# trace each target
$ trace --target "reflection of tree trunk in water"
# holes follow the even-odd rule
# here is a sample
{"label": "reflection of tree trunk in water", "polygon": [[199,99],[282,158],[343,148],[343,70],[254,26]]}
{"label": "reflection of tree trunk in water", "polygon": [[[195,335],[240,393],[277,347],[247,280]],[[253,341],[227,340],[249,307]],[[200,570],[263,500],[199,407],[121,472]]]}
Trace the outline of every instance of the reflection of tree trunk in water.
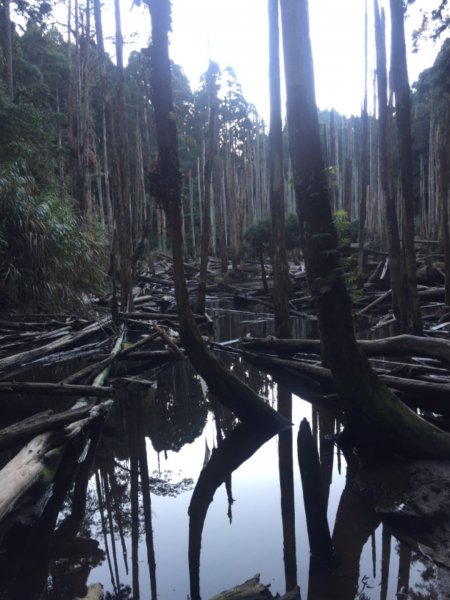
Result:
{"label": "reflection of tree trunk in water", "polygon": [[397,594],[399,598],[407,597],[409,590],[409,578],[411,562],[411,548],[404,543],[400,542],[399,547],[399,566],[397,586]]}
{"label": "reflection of tree trunk in water", "polygon": [[388,589],[389,571],[391,548],[391,535],[384,524],[382,527],[382,552],[381,575],[381,585],[380,600],[388,600]]}
{"label": "reflection of tree trunk in water", "polygon": [[139,457],[139,468],[141,480],[145,529],[147,556],[151,588],[151,599],[156,600],[157,596],[156,567],[152,521],[151,503],[150,482],[146,448],[145,437],[142,425],[144,419],[142,401],[142,397],[139,401],[140,415],[138,422],[138,436],[137,441]]}
{"label": "reflection of tree trunk in water", "polygon": [[55,533],[58,537],[75,537],[80,528],[86,512],[87,489],[91,475],[91,468],[96,453],[101,431],[101,427],[96,427],[90,439],[87,453],[85,458],[78,467],[75,481],[74,490],[72,495],[71,512],[61,523]]}
{"label": "reflection of tree trunk in water", "polygon": [[327,511],[323,491],[319,457],[317,447],[312,435],[308,419],[303,419],[300,425],[297,442],[299,464],[302,484],[304,503],[311,556],[320,562],[329,562],[333,554],[331,539],[327,518]]}
{"label": "reflection of tree trunk in water", "polygon": [[135,400],[124,398],[122,399],[124,410],[126,427],[129,445],[130,465],[130,492],[131,520],[132,578],[133,600],[139,600],[140,596],[139,579],[139,499],[139,471],[137,441],[137,429],[136,424],[137,420]]}
{"label": "reflection of tree trunk in water", "polygon": [[[213,411],[216,430],[216,445],[218,449],[223,441],[224,437],[223,433],[231,430],[232,424],[231,414],[215,397],[211,395],[211,404]],[[232,495],[232,477],[231,472],[225,477],[225,485],[228,503],[228,507],[227,516],[231,525],[232,519],[232,506],[234,502]],[[227,420],[231,422],[226,423]]]}
{"label": "reflection of tree trunk in water", "polygon": [[100,479],[98,471],[96,471],[95,474],[96,487],[100,516],[102,532],[105,549],[109,571],[110,571],[111,583],[115,593],[118,591],[113,571],[110,554],[107,533],[106,520],[105,522],[103,497],[101,488]]}
{"label": "reflection of tree trunk in water", "polygon": [[308,599],[313,600],[353,600],[357,597],[360,559],[363,548],[369,537],[379,524],[380,520],[373,510],[360,496],[354,489],[348,476],[347,477],[346,485],[342,493],[337,513],[332,539],[336,557],[336,564],[330,568],[310,563]]}
{"label": "reflection of tree trunk in water", "polygon": [[[295,523],[295,509],[293,463],[293,438],[292,429],[280,432],[278,443],[278,459],[281,501],[282,526],[283,530],[283,549],[286,591],[288,592],[297,586],[297,569]],[[292,397],[289,391],[279,384],[278,389],[278,411],[288,419],[292,421]]]}
{"label": "reflection of tree trunk in water", "polygon": [[111,498],[110,489],[108,484],[108,480],[106,472],[102,467],[100,470],[102,487],[105,501],[105,506],[110,535],[112,554],[113,564],[116,582],[119,589],[120,589],[120,579],[118,566],[116,545],[114,529],[113,514],[111,502]]}
{"label": "reflection of tree trunk in water", "polygon": [[334,435],[335,422],[335,418],[333,414],[325,408],[321,407],[317,409],[319,425],[319,441],[320,445],[319,449],[320,455],[320,463],[323,493],[326,507],[328,507],[328,501],[330,488],[332,480],[334,453],[334,443],[332,439]]}
{"label": "reflection of tree trunk in water", "polygon": [[251,456],[269,439],[274,435],[273,430],[261,427],[256,428],[246,424],[239,424],[222,442],[220,448],[214,449],[208,462],[201,472],[197,483],[194,489],[188,512],[189,516],[189,564],[191,600],[201,600],[200,591],[200,557],[202,532],[207,511],[217,489],[226,479],[236,469]]}
{"label": "reflection of tree trunk in water", "polygon": [[121,542],[124,563],[127,576],[129,571],[128,562],[128,557],[122,520],[121,509],[117,484],[113,463],[107,460],[105,466],[108,478],[114,509],[115,517],[115,521],[117,525]]}

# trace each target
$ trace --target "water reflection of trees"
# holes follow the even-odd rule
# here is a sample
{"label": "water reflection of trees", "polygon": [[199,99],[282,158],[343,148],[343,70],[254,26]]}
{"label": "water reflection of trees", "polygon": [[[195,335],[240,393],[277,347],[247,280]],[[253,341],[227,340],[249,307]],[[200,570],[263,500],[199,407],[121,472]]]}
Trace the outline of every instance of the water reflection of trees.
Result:
{"label": "water reflection of trees", "polygon": [[[139,599],[144,566],[137,558],[144,551],[151,591],[145,597],[157,598],[157,549],[153,545],[152,495],[175,496],[192,488],[194,482],[186,479],[176,480],[176,474],[149,462],[146,444],[150,439],[157,452],[176,451],[199,436],[206,422],[208,409],[213,412],[215,425],[215,447],[193,494],[190,511],[192,524],[190,557],[193,565],[199,560],[202,524],[215,489],[224,481],[227,488],[230,519],[232,501],[231,472],[270,436],[266,433],[235,425],[237,420],[213,398],[205,396],[198,379],[183,362],[175,372],[167,372],[163,381],[145,391],[122,391],[99,443],[97,431],[91,431],[88,445],[86,439],[70,444],[67,448],[49,500],[41,514],[33,513],[29,523],[15,522],[3,535],[0,551],[0,599],[5,600],[27,599],[62,600],[85,596],[87,580],[93,568],[104,562],[108,569],[111,583],[105,597],[114,600]],[[361,600],[365,598],[388,600],[393,586],[399,598],[414,600],[437,599],[442,568],[430,564],[407,543],[392,541],[393,529],[382,525],[380,557],[373,557],[374,565],[379,565],[379,582],[374,573],[361,570],[361,556],[374,539],[381,520],[355,486],[354,472],[350,466],[336,514],[332,537],[336,558],[330,566],[311,561],[307,597],[311,600]],[[295,505],[299,509],[298,497],[293,503],[290,494],[294,470],[298,467],[289,463],[288,454],[292,460],[292,440],[285,432],[279,439],[280,481],[284,530],[284,549],[286,589],[292,588],[296,581],[295,569],[305,559],[304,540],[295,540]],[[326,503],[329,499],[333,470],[338,459],[332,438],[338,428],[335,414],[317,405],[312,410],[312,431],[318,447],[321,481]],[[264,374],[252,369],[255,389],[273,394],[273,382]],[[248,378],[251,372],[232,356],[230,365]],[[413,581],[410,573],[420,564],[421,581]],[[398,569],[392,573],[392,556],[397,553]]]}

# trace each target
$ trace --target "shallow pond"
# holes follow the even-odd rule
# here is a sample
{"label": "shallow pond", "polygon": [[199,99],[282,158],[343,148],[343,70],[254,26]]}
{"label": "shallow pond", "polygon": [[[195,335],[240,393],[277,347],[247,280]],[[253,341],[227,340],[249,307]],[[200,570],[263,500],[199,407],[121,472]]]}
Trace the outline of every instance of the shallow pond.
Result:
{"label": "shallow pond", "polygon": [[[109,599],[139,598],[151,598],[187,600],[190,592],[189,569],[189,505],[202,468],[210,461],[212,452],[241,453],[239,440],[227,450],[223,442],[237,423],[208,392],[187,361],[159,371],[143,372],[139,376],[154,383],[148,386],[131,386],[120,394],[97,444],[94,436],[87,448],[82,445],[68,452],[46,504],[42,513],[35,495],[17,511],[18,521],[4,533],[0,556],[1,598],[71,600],[86,595],[86,586],[100,581]],[[243,450],[242,454],[254,452],[218,489],[207,513],[201,539],[200,587],[203,600],[261,573],[261,583],[270,584],[273,595],[286,592],[286,578],[298,581],[303,599],[374,600],[438,598],[435,586],[440,570],[394,536],[356,492],[342,455],[330,439],[340,429],[330,412],[292,395],[294,508],[282,513],[279,463],[280,449],[278,436]],[[327,504],[328,520],[337,557],[329,567],[311,563],[296,444],[299,422],[306,417],[319,450],[322,482]],[[273,332],[271,316],[212,307],[217,341],[231,340],[248,333],[259,337]],[[271,377],[247,365],[235,354],[222,354],[221,359],[239,376],[276,408],[279,389]],[[294,321],[295,336],[316,336],[314,321]],[[283,517],[291,534],[295,528],[295,543],[283,543]]]}

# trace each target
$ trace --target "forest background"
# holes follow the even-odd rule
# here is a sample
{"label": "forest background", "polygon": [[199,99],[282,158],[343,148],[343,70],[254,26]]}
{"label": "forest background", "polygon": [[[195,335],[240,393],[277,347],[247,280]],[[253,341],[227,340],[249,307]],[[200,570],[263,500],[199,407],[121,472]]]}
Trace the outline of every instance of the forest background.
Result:
{"label": "forest background", "polygon": [[[0,84],[0,282],[3,307],[22,305],[55,309],[80,305],[89,295],[106,291],[115,275],[126,290],[144,257],[148,259],[152,250],[167,251],[169,247],[164,213],[154,198],[152,182],[156,153],[148,48],[132,51],[124,65],[122,22],[131,22],[128,3],[114,2],[114,62],[105,50],[104,22],[113,23],[98,1],[63,3],[2,0],[1,15],[3,79]],[[246,253],[268,247],[269,186],[268,125],[245,95],[233,69],[211,62],[194,92],[182,68],[173,62],[172,74],[183,181],[184,255],[199,256],[205,195],[211,195],[211,254],[231,257],[234,270]],[[445,41],[433,68],[424,71],[412,89],[412,115],[416,234],[427,239],[443,240],[443,187],[448,186],[442,167],[448,155],[448,99],[449,45]],[[322,139],[335,215],[352,226],[354,240],[358,229],[362,166],[362,119],[328,110],[320,112]],[[380,172],[377,110],[370,116],[368,201],[365,240],[381,249],[386,247]],[[416,37],[444,38],[448,16],[445,0],[423,14],[422,29]],[[295,202],[288,151],[284,153],[285,207],[288,217],[287,248],[297,245]],[[217,156],[211,176],[205,173],[209,119],[212,103],[217,102]],[[397,198],[400,190],[396,142],[393,138]],[[363,22],[355,30],[365,31]]]}

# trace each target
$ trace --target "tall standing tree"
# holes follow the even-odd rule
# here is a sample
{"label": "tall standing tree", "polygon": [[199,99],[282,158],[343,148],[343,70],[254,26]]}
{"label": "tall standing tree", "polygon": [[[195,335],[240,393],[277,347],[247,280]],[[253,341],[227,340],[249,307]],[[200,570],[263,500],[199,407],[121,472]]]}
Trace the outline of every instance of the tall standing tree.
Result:
{"label": "tall standing tree", "polygon": [[393,309],[399,331],[403,332],[407,330],[407,303],[405,285],[406,275],[403,268],[404,264],[401,247],[394,188],[393,162],[391,132],[391,122],[392,118],[391,111],[388,101],[388,82],[386,60],[385,25],[385,17],[384,10],[379,8],[378,0],[374,0],[375,35],[376,47],[376,69],[378,104],[379,153],[381,185],[384,199],[387,232],[390,278],[392,293],[392,301]]}
{"label": "tall standing tree", "polygon": [[[285,338],[291,337],[291,330],[289,312],[290,282],[286,248],[283,161],[283,144],[280,84],[279,21],[279,0],[268,0],[269,40],[269,84],[270,106],[269,155],[270,182],[269,190],[271,217],[271,247],[273,271],[273,299],[275,318],[275,332],[278,337]],[[295,519],[295,504],[293,470],[293,433],[291,429],[279,433],[278,455],[282,516],[284,565],[286,591],[292,591],[297,585],[297,573]],[[292,421],[292,395],[289,390],[278,383],[278,411],[290,421]]]}
{"label": "tall standing tree", "polygon": [[281,108],[279,50],[278,12],[278,0],[269,0],[269,70],[270,92],[270,120],[269,143],[270,178],[270,201],[272,240],[272,256],[274,287],[273,294],[276,334],[280,338],[290,338],[289,304],[290,288],[290,282],[285,237],[285,216],[284,193],[282,121]]}
{"label": "tall standing tree", "polygon": [[361,150],[360,185],[359,224],[359,242],[358,271],[359,285],[362,285],[364,269],[364,250],[367,214],[367,201],[369,181],[369,126],[368,103],[368,9],[367,0],[365,0],[365,31],[364,50],[365,62],[364,85],[364,95],[363,106],[361,114],[362,128]]}
{"label": "tall standing tree", "polygon": [[[217,79],[219,75],[219,68],[216,62],[210,61],[208,69],[205,76],[208,105],[208,122],[207,137],[205,145],[205,156],[203,184],[203,208],[200,262],[200,269],[197,293],[197,302],[196,311],[200,314],[205,313],[205,303],[207,276],[207,270],[211,239],[211,202],[212,182],[214,167],[217,163],[217,158],[219,141],[218,138],[219,133],[218,128],[218,99],[217,95],[218,89]],[[217,177],[217,171],[214,176]]]}
{"label": "tall standing tree", "polygon": [[422,325],[421,312],[416,279],[416,260],[414,242],[415,231],[414,224],[413,158],[412,153],[411,114],[410,86],[408,78],[404,23],[404,0],[390,0],[391,20],[391,80],[395,97],[395,115],[399,154],[401,182],[403,249],[405,262],[407,291],[406,296],[406,332],[422,335]]}
{"label": "tall standing tree", "polygon": [[3,0],[3,44],[4,59],[5,63],[4,67],[7,92],[10,99],[12,100],[14,96],[13,76],[12,43],[12,26],[10,12],[10,0]]}
{"label": "tall standing tree", "polygon": [[171,25],[170,0],[144,0],[150,11],[152,23],[151,54],[151,99],[155,114],[155,125],[158,153],[158,159],[151,177],[153,194],[164,208],[170,231],[173,257],[175,290],[181,337],[191,361],[196,369],[205,380],[210,390],[214,394],[243,421],[270,427],[286,426],[286,420],[281,417],[254,392],[228,370],[224,366],[207,347],[195,322],[190,303],[185,277],[182,226],[181,175],[179,167],[177,125],[172,115],[174,111],[168,43],[168,34]]}
{"label": "tall standing tree", "polygon": [[351,303],[345,284],[340,263],[336,232],[330,206],[330,197],[322,156],[319,125],[315,97],[313,65],[309,29],[308,0],[281,0],[289,143],[303,250],[309,286],[316,306],[324,359],[331,369],[335,385],[344,407],[348,428],[357,447],[371,455],[392,453],[408,457],[432,457],[448,458],[450,454],[450,435],[428,423],[404,405],[375,374],[367,358],[357,346],[353,327]]}
{"label": "tall standing tree", "polygon": [[122,311],[132,307],[132,237],[128,153],[128,143],[124,80],[123,53],[123,40],[121,23],[120,0],[114,0],[116,33],[115,37],[116,43],[117,100],[117,122],[116,137],[118,162],[114,165],[115,175],[114,189],[113,193],[115,198],[114,207],[116,212],[115,219],[115,233],[118,237],[118,244],[120,251],[120,271],[121,301]]}

